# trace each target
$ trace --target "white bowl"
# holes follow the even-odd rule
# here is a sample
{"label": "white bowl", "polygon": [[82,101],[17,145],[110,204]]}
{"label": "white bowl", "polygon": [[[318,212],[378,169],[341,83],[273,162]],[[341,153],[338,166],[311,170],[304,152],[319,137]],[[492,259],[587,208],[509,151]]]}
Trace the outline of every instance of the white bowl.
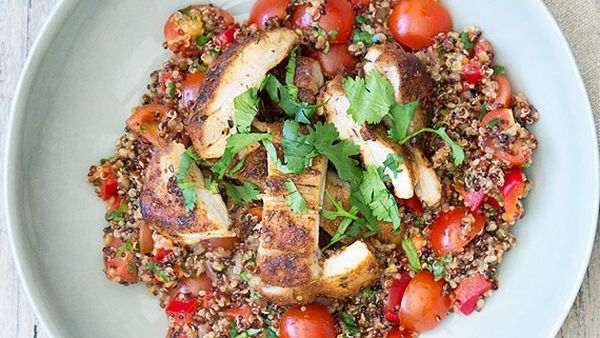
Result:
{"label": "white bowl", "polygon": [[[18,88],[12,110],[6,158],[5,193],[7,217],[18,270],[38,316],[48,331],[56,337],[164,337],[167,321],[155,298],[146,295],[143,285],[123,287],[105,280],[102,272],[101,237],[104,207],[86,181],[87,166],[111,154],[132,106],[136,105],[148,80],[148,74],[168,57],[161,46],[163,22],[173,10],[187,5],[189,1],[136,0],[126,1],[82,1],[66,0],[61,2],[38,38]],[[541,143],[528,173],[536,184],[526,203],[528,215],[513,228],[519,243],[506,257],[500,272],[500,289],[488,302],[483,312],[468,316],[452,315],[439,327],[423,337],[553,337],[559,329],[576,295],[585,272],[594,239],[598,204],[598,152],[591,109],[575,62],[562,34],[541,1],[446,0],[458,30],[469,23],[480,26],[496,48],[498,64],[506,65],[513,89],[525,92],[540,112],[541,121],[532,128]],[[252,1],[214,1],[235,14],[247,13]]]}

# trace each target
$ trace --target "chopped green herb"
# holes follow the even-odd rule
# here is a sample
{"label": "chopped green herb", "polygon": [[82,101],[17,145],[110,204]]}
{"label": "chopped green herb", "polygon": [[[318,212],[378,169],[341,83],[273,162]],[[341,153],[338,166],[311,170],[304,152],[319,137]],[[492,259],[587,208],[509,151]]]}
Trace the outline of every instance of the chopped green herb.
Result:
{"label": "chopped green herb", "polygon": [[168,93],[169,97],[174,98],[175,98],[176,94],[176,92],[175,83],[172,81],[168,81]]}
{"label": "chopped green herb", "polygon": [[138,269],[136,264],[134,263],[130,263],[128,267],[128,271],[132,274],[137,275],[138,273]]}
{"label": "chopped green herb", "polygon": [[258,200],[258,196],[261,192],[259,188],[254,184],[250,182],[246,181],[240,185],[236,185],[225,182],[222,182],[225,186],[227,194],[230,197],[237,203],[241,206],[244,202],[248,203],[254,200]]}
{"label": "chopped green herb", "polygon": [[326,191],[326,196],[334,206],[336,209],[336,211],[328,210],[323,210],[322,214],[326,219],[333,220],[339,217],[343,217],[329,243],[323,248],[323,251],[326,250],[334,244],[345,238],[350,237],[356,237],[359,231],[356,227],[348,229],[349,227],[354,221],[358,220],[357,214],[359,209],[353,205],[347,212],[341,203],[337,201]]}
{"label": "chopped green herb", "polygon": [[243,168],[245,161],[246,157],[243,157],[226,173],[231,176],[238,172]]}
{"label": "chopped green herb", "polygon": [[500,65],[495,65],[491,68],[493,68],[494,74],[495,75],[501,74],[505,74],[506,72],[505,67],[504,67]]}
{"label": "chopped green herb", "polygon": [[118,257],[120,257],[125,251],[132,252],[133,252],[133,239],[130,237],[128,237],[118,249],[116,255]]}
{"label": "chopped green herb", "polygon": [[218,176],[218,179],[222,179],[226,172],[233,162],[233,156],[251,144],[268,139],[272,136],[270,133],[255,133],[241,134],[239,133],[231,135],[227,138],[225,150],[223,155],[221,158],[211,169],[214,174]]}
{"label": "chopped green herb", "polygon": [[414,117],[416,109],[419,104],[419,100],[416,100],[405,104],[399,103],[393,104],[389,112],[389,120],[391,127],[388,132],[391,140],[398,142],[406,137],[410,124]]}
{"label": "chopped green herb", "polygon": [[369,47],[378,42],[378,34],[371,34],[365,31],[359,30],[360,29],[355,29],[352,35],[352,43],[356,44],[361,43],[362,43],[367,47]]}
{"label": "chopped green herb", "polygon": [[503,121],[504,120],[499,119],[495,119],[491,121],[487,124],[487,127],[491,128],[492,127],[496,125],[497,125]]}
{"label": "chopped green herb", "polygon": [[212,38],[212,33],[209,33],[205,35],[201,35],[197,37],[196,42],[198,46],[203,46],[207,44]]}
{"label": "chopped green herb", "polygon": [[404,252],[407,258],[409,263],[409,267],[414,271],[416,272],[421,271],[421,266],[418,254],[412,240],[407,238],[402,241],[401,245]]}
{"label": "chopped green herb", "polygon": [[247,338],[255,335],[261,332],[262,330],[263,329],[250,328],[245,331],[240,333],[235,336],[235,338]]}
{"label": "chopped green herb", "polygon": [[460,34],[460,38],[465,48],[469,51],[473,50],[474,46],[472,42],[471,43],[469,35],[467,32],[463,32]]}
{"label": "chopped green herb", "polygon": [[378,221],[392,222],[394,230],[400,229],[400,217],[397,204],[395,199],[385,185],[376,167],[372,165],[369,165],[363,175],[363,180],[359,186],[359,190],[364,200],[371,210],[374,217],[376,217]]}
{"label": "chopped green herb", "polygon": [[397,176],[402,170],[400,167],[404,162],[403,158],[399,155],[394,153],[389,153],[386,159],[383,163],[383,168],[389,168],[393,175],[394,180]]}
{"label": "chopped green herb", "polygon": [[376,71],[372,71],[367,74],[366,79],[358,77],[354,79],[349,77],[343,79],[342,83],[343,89],[350,103],[347,113],[351,115],[356,122],[361,125],[365,123],[374,124],[378,123],[388,114],[390,107],[394,102],[394,91],[392,85],[383,75]]}
{"label": "chopped green herb", "polygon": [[304,214],[307,212],[307,208],[306,201],[300,193],[297,188],[293,181],[292,182],[289,178],[284,185],[289,194],[286,197],[287,202],[291,209],[293,213],[298,214]]}
{"label": "chopped green herb", "polygon": [[121,201],[118,209],[112,211],[106,216],[106,220],[109,221],[114,221],[112,220],[119,221],[123,221],[124,219],[123,215],[127,213],[128,210],[127,205],[125,202]]}
{"label": "chopped green herb", "polygon": [[216,57],[219,53],[220,52],[214,49],[209,49],[209,54],[210,52],[211,56]]}
{"label": "chopped green herb", "polygon": [[338,217],[342,217],[349,218],[352,220],[357,220],[358,218],[355,214],[359,211],[355,208],[351,208],[350,211],[346,211],[341,202],[336,200],[332,197],[328,191],[325,191],[325,194],[328,199],[333,205],[336,209],[336,211],[328,210],[322,210],[322,216],[329,220],[333,220]]}
{"label": "chopped green herb", "polygon": [[523,168],[529,168],[531,164],[531,162],[527,162],[527,163],[521,165],[520,167]]}
{"label": "chopped green herb", "polygon": [[366,16],[364,15],[360,15],[355,17],[355,20],[358,25],[362,25],[363,24],[369,22],[369,18]]}
{"label": "chopped green herb", "polygon": [[352,336],[357,335],[355,334],[360,333],[360,329],[354,322],[354,316],[351,315],[347,313],[342,313],[342,321],[347,330],[349,335]]}
{"label": "chopped green herb", "polygon": [[287,120],[284,124],[282,132],[283,139],[282,144],[284,151],[284,158],[288,168],[293,173],[299,173],[312,165],[313,159],[318,153],[314,146],[315,134],[310,132],[307,136],[300,132],[299,127],[299,123],[295,121]]}
{"label": "chopped green herb", "polygon": [[240,277],[246,282],[249,282],[250,280],[250,278],[247,272],[247,270],[246,272],[245,270],[240,273]]}
{"label": "chopped green herb", "polygon": [[446,274],[445,265],[452,262],[453,258],[452,254],[449,254],[445,257],[435,261],[429,267],[428,265],[428,270],[432,272],[434,275],[434,279],[436,282],[444,278]]}
{"label": "chopped green herb", "polygon": [[423,128],[416,131],[409,135],[400,142],[401,145],[406,142],[420,134],[425,132],[429,132],[437,134],[439,136],[446,142],[450,145],[455,164],[456,165],[460,165],[464,161],[465,155],[464,151],[460,145],[459,145],[450,138],[443,127],[437,129],[427,128]]}
{"label": "chopped green herb", "polygon": [[199,71],[204,73],[205,72],[207,71],[208,67],[202,63],[198,63],[200,64],[196,64],[195,68]]}
{"label": "chopped green herb", "polygon": [[200,164],[202,161],[198,154],[194,150],[191,146],[182,154],[177,180],[178,185],[182,193],[184,199],[186,211],[190,212],[194,209],[196,200],[196,195],[193,189],[198,183],[192,182],[184,182],[185,177],[192,163]]}
{"label": "chopped green herb", "polygon": [[237,325],[234,320],[229,320],[230,326],[231,326],[230,335],[231,338],[236,338],[238,335]]}
{"label": "chopped green herb", "polygon": [[186,16],[189,16],[191,11],[193,7],[194,6],[190,5],[186,7],[179,10],[180,13]]}
{"label": "chopped green herb", "polygon": [[362,174],[358,161],[351,157],[359,153],[359,146],[344,140],[339,140],[339,134],[335,126],[330,123],[323,124],[319,122],[315,124],[315,147],[319,153],[323,154],[333,164],[337,171],[338,176],[343,180],[355,184],[361,183]]}
{"label": "chopped green herb", "polygon": [[310,105],[306,102],[302,102],[292,96],[288,86],[284,86],[278,79],[270,74],[268,74],[265,81],[264,87],[272,101],[276,103],[288,116],[293,117],[297,121],[303,123],[310,124],[309,118],[313,116],[316,111],[316,109],[322,106],[322,104],[316,105]]}
{"label": "chopped green herb", "polygon": [[147,267],[163,280],[163,282],[167,283],[170,281],[168,277],[160,270],[158,268],[155,262],[151,261],[147,263]]}
{"label": "chopped green herb", "polygon": [[291,52],[289,56],[288,62],[286,66],[285,79],[285,84],[291,99],[296,101],[298,98],[298,94],[299,90],[295,83],[296,62],[298,50],[299,46],[296,46]]}
{"label": "chopped green herb", "polygon": [[374,300],[376,296],[376,292],[373,289],[371,285],[368,285],[368,286],[364,288],[362,292],[363,296],[370,300]]}
{"label": "chopped green herb", "polygon": [[235,98],[234,99],[234,114],[238,130],[241,133],[246,133],[250,132],[250,127],[256,116],[258,112],[258,108],[259,100],[257,90],[254,88],[248,88],[245,92]]}
{"label": "chopped green herb", "polygon": [[482,119],[483,119],[483,118],[487,113],[487,109],[488,107],[487,102],[484,102],[481,107],[480,112],[479,118]]}

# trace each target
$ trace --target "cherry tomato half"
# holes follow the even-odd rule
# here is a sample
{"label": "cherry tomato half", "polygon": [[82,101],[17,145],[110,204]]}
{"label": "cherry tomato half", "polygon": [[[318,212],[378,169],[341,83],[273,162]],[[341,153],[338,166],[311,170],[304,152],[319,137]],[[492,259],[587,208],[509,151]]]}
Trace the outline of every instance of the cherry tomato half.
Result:
{"label": "cherry tomato half", "polygon": [[517,206],[518,200],[523,196],[524,188],[524,180],[521,168],[515,167],[505,175],[505,183],[502,189],[504,205],[505,211],[502,216],[505,221],[511,224],[514,223],[519,215],[519,210]]}
{"label": "cherry tomato half", "polygon": [[279,324],[279,338],[334,338],[338,335],[335,321],[332,315],[321,305],[315,303],[302,306],[296,306],[291,308],[286,311]]}
{"label": "cherry tomato half", "polygon": [[197,299],[176,295],[167,307],[165,311],[169,320],[177,324],[189,324],[193,319],[195,314],[199,307],[199,303]]}
{"label": "cherry tomato half", "polygon": [[493,287],[493,284],[481,274],[477,274],[467,278],[462,281],[457,288],[453,291],[452,296],[454,302],[458,308],[463,314],[468,315],[472,313],[476,309],[476,305],[481,296]]}
{"label": "cherry tomato half", "polygon": [[391,284],[388,296],[387,301],[384,308],[384,317],[386,320],[395,324],[399,324],[400,322],[398,314],[398,310],[401,304],[402,299],[406,289],[409,283],[412,279],[408,273],[403,273],[399,279],[395,279]]}
{"label": "cherry tomato half", "polygon": [[499,108],[493,110],[489,112],[482,118],[481,123],[483,127],[488,127],[492,121],[499,120],[500,122],[500,126],[507,128],[515,124],[514,116],[513,115],[512,110],[505,108]]}
{"label": "cherry tomato half", "polygon": [[347,45],[331,45],[327,54],[320,50],[318,51],[306,51],[307,56],[311,57],[319,61],[321,65],[324,74],[329,77],[335,77],[336,75],[345,71],[353,73],[357,63],[358,63],[359,59],[350,53]]}
{"label": "cherry tomato half", "polygon": [[398,327],[393,327],[391,331],[388,333],[387,338],[411,338],[411,335],[407,332],[405,330],[401,329]]}
{"label": "cherry tomato half", "polygon": [[196,72],[187,74],[185,79],[183,83],[183,87],[182,98],[185,107],[190,108],[194,105],[197,99],[201,85],[204,81],[205,73],[198,71]]}
{"label": "cherry tomato half", "polygon": [[415,275],[406,288],[401,304],[399,315],[401,325],[410,330],[419,332],[423,332],[431,329],[438,325],[446,316],[450,307],[450,300],[448,296],[443,294],[444,281],[442,280],[435,282],[433,273],[426,271],[422,271]]}
{"label": "cherry tomato half", "polygon": [[117,196],[118,190],[118,178],[112,166],[108,162],[101,165],[102,174],[101,174],[99,191],[101,199],[106,201],[113,197]]}
{"label": "cherry tomato half", "polygon": [[110,280],[122,282],[137,282],[139,279],[133,268],[133,260],[134,258],[132,253],[127,250],[121,250],[120,255],[116,255],[120,252],[119,248],[124,244],[122,240],[109,235],[111,237],[105,247],[107,248],[103,250],[104,270],[107,278]]}
{"label": "cherry tomato half", "polygon": [[496,99],[494,103],[495,103],[504,107],[509,107],[511,100],[511,95],[512,93],[510,83],[507,77],[503,74],[499,74],[496,78],[498,85],[497,95]]}
{"label": "cherry tomato half", "polygon": [[150,142],[155,146],[162,146],[162,141],[158,135],[158,125],[163,116],[170,110],[170,107],[164,105],[154,104],[150,104],[134,108],[131,116],[127,119],[126,124],[129,129],[139,138]]}
{"label": "cherry tomato half", "polygon": [[290,1],[288,0],[257,0],[254,4],[251,10],[248,23],[252,24],[256,24],[259,30],[266,30],[268,22],[276,18],[281,20],[285,18]]}
{"label": "cherry tomato half", "polygon": [[391,32],[395,39],[402,44],[414,50],[420,50],[433,44],[433,37],[440,33],[452,30],[452,20],[447,10],[438,2],[434,0],[404,0],[399,2],[392,11],[388,23]]}
{"label": "cherry tomato half", "polygon": [[[459,208],[446,212],[441,212],[431,225],[431,232],[430,239],[432,248],[435,254],[439,257],[444,257],[450,254],[454,254],[460,252],[472,239],[476,237],[483,228],[485,223],[485,217],[477,212],[471,214],[467,208]],[[469,233],[465,235],[462,228],[463,219],[470,218],[471,216],[473,219]]]}
{"label": "cherry tomato half", "polygon": [[[355,21],[355,14],[351,4],[348,0],[327,0],[324,6],[324,14],[320,14],[317,25],[325,31],[331,44],[343,44],[348,42],[351,38]],[[294,8],[292,15],[291,21],[294,26],[300,28],[307,28],[313,26],[314,20],[313,14],[314,10],[309,3],[304,3]]]}

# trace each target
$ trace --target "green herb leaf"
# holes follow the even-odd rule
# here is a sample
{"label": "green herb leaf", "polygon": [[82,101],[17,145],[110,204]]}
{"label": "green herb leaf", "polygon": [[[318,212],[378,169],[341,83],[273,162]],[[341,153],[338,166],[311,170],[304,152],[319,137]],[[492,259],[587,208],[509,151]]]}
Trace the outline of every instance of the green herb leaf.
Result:
{"label": "green herb leaf", "polygon": [[487,113],[487,109],[488,107],[487,102],[484,102],[481,107],[480,112],[479,118],[482,119],[483,119],[483,118]]}
{"label": "green herb leaf", "polygon": [[365,31],[357,29],[355,29],[352,35],[352,43],[355,44],[362,43],[366,46],[364,47],[369,47],[378,42],[378,33],[374,34],[371,34]]}
{"label": "green herb leaf", "polygon": [[339,134],[335,126],[329,122],[325,124],[318,122],[315,126],[315,147],[317,151],[327,157],[331,163],[335,166],[338,175],[342,180],[356,184],[360,184],[362,177],[362,173],[358,161],[351,157],[359,154],[359,146],[344,140],[339,140]]}
{"label": "green herb leaf", "polygon": [[455,165],[460,165],[464,161],[465,155],[464,151],[460,145],[459,145],[450,138],[443,127],[437,129],[427,128],[423,128],[418,130],[407,136],[407,137],[400,141],[400,144],[403,144],[413,138],[422,133],[427,132],[435,133],[451,146],[452,154],[454,159]]}
{"label": "green herb leaf", "polygon": [[392,173],[394,177],[393,178],[397,178],[397,175],[403,170],[399,168],[404,162],[403,158],[399,155],[394,153],[389,153],[386,159],[383,163],[383,168],[389,168]]}
{"label": "green herb leaf", "polygon": [[124,219],[123,215],[127,213],[128,210],[127,205],[125,202],[121,201],[118,209],[112,211],[106,216],[106,220],[109,221],[114,221],[112,220],[119,221],[123,221]]}
{"label": "green herb leaf", "polygon": [[182,155],[180,163],[179,170],[177,178],[177,182],[179,187],[182,192],[185,204],[186,211],[190,212],[194,209],[196,200],[196,195],[193,189],[197,184],[194,182],[184,182],[185,177],[188,170],[192,163],[200,164],[202,161],[198,154],[194,150],[192,147],[189,147]]}
{"label": "green herb leaf", "polygon": [[421,271],[421,266],[418,254],[415,247],[413,241],[407,238],[402,241],[401,245],[404,252],[407,258],[409,263],[409,267],[414,271],[417,272]]}
{"label": "green herb leaf", "polygon": [[230,326],[231,326],[230,335],[231,338],[236,338],[238,335],[237,325],[234,320],[229,320]]}
{"label": "green herb leaf", "polygon": [[151,261],[147,263],[147,267],[163,280],[164,283],[168,283],[170,281],[168,277],[160,270],[158,268],[155,262]]}
{"label": "green herb leaf", "polygon": [[368,22],[369,20],[370,19],[366,16],[364,15],[360,15],[355,17],[355,20],[358,25],[361,25]]}
{"label": "green herb leaf", "polygon": [[436,282],[444,278],[446,274],[445,265],[452,262],[453,258],[452,254],[449,254],[445,257],[435,261],[429,267],[428,265],[428,270],[432,272],[434,275],[434,279]]}
{"label": "green herb leaf", "polygon": [[368,285],[368,286],[364,288],[362,292],[363,296],[370,300],[374,300],[376,296],[376,292],[373,289],[371,285]]}
{"label": "green herb leaf", "polygon": [[281,84],[278,79],[270,74],[265,78],[264,87],[272,101],[276,103],[288,116],[292,117],[299,122],[308,124],[310,123],[309,118],[313,116],[317,109],[322,106],[322,104],[316,105],[310,105],[305,102],[301,102],[294,98],[290,92],[288,87]]}
{"label": "green herb leaf", "polygon": [[296,46],[291,52],[289,56],[288,62],[286,66],[285,79],[286,86],[290,97],[293,101],[298,99],[298,94],[299,90],[295,83],[296,62],[298,50],[299,46]]}
{"label": "green herb leaf", "polygon": [[206,176],[205,178],[204,176],[204,187],[212,193],[214,194],[218,194],[219,192],[219,188],[217,182],[214,181],[210,176]]}
{"label": "green herb leaf", "polygon": [[196,38],[196,42],[198,46],[203,46],[207,44],[212,38],[212,33],[209,33],[205,35],[201,35]]}
{"label": "green herb leaf", "polygon": [[347,313],[342,313],[342,321],[344,325],[348,331],[349,336],[353,336],[360,332],[360,328],[354,323],[354,316],[351,315]]}
{"label": "green herb leaf", "polygon": [[501,74],[505,74],[506,72],[506,68],[500,65],[495,65],[491,68],[493,68],[494,74],[495,75]]}
{"label": "green herb leaf", "polygon": [[391,127],[388,133],[392,141],[398,142],[406,137],[410,124],[414,117],[416,109],[419,104],[419,100],[416,100],[405,104],[399,103],[393,104],[390,110],[389,120]]}
{"label": "green herb leaf", "polygon": [[372,71],[367,74],[366,80],[359,77],[353,78],[344,78],[342,84],[344,91],[350,102],[350,106],[347,113],[352,115],[353,119],[360,125],[365,123],[374,124],[378,123],[387,115],[391,105],[394,103],[394,91],[392,85],[383,75],[376,71]]}
{"label": "green herb leaf", "polygon": [[250,278],[247,272],[247,270],[246,272],[245,270],[240,273],[240,277],[246,282],[249,282],[250,280]]}
{"label": "green herb leaf", "polygon": [[116,255],[118,257],[120,257],[125,251],[132,252],[133,252],[133,239],[130,237],[128,237],[118,249]]}
{"label": "green herb leaf", "polygon": [[369,165],[363,175],[363,179],[359,187],[360,192],[364,200],[371,210],[373,215],[380,221],[392,222],[394,230],[398,230],[400,226],[400,217],[397,204],[394,197],[386,187],[376,167],[372,165]]}
{"label": "green herb leaf", "polygon": [[358,211],[355,207],[351,208],[350,211],[346,211],[341,202],[337,201],[332,197],[328,191],[325,191],[325,194],[328,199],[333,205],[336,209],[335,211],[329,210],[322,210],[322,214],[325,218],[329,220],[333,220],[338,217],[342,217],[349,218],[352,220],[356,220],[359,218],[355,215]]}
{"label": "green herb leaf", "polygon": [[315,134],[310,132],[307,136],[300,132],[299,127],[299,123],[295,121],[287,120],[284,124],[282,132],[283,137],[282,144],[284,151],[284,156],[287,166],[292,173],[300,173],[312,165],[313,159],[318,153],[314,146]]}
{"label": "green herb leaf", "polygon": [[491,128],[492,127],[496,125],[497,125],[503,121],[504,120],[499,119],[495,119],[491,121],[487,124],[487,127]]}
{"label": "green herb leaf", "polygon": [[292,173],[292,170],[286,165],[282,163],[278,156],[277,151],[275,147],[270,140],[265,140],[262,142],[265,148],[268,155],[275,163],[276,167],[280,171],[284,174],[288,174]]}
{"label": "green herb leaf", "polygon": [[241,205],[245,202],[248,203],[258,199],[258,195],[262,192],[255,184],[246,181],[241,184],[243,185],[236,185],[225,182],[222,183],[225,185],[227,195],[233,199],[237,204]]}
{"label": "green herb leaf", "polygon": [[228,171],[228,175],[232,176],[233,175],[242,169],[244,165],[246,157],[242,157],[244,158],[239,159],[237,163]]}
{"label": "green herb leaf", "polygon": [[467,32],[463,32],[460,34],[460,38],[465,48],[469,51],[473,50],[474,46],[472,42],[471,43],[469,35]]}
{"label": "green herb leaf", "polygon": [[286,197],[287,202],[291,209],[293,213],[298,214],[304,214],[307,212],[307,208],[306,201],[300,193],[297,188],[293,181],[292,182],[289,178],[284,185],[289,194]]}
{"label": "green herb leaf", "polygon": [[268,139],[272,136],[270,133],[249,133],[247,134],[236,134],[230,135],[227,139],[224,153],[220,160],[211,168],[211,171],[218,176],[218,179],[222,179],[226,171],[231,165],[233,160],[233,156],[251,144]]}
{"label": "green herb leaf", "polygon": [[234,114],[238,130],[238,132],[242,133],[246,133],[250,132],[250,128],[253,121],[258,112],[258,106],[259,100],[257,90],[254,88],[248,88],[244,93],[238,96],[234,100]]}
{"label": "green herb leaf", "polygon": [[189,16],[191,11],[193,7],[194,6],[190,5],[186,7],[179,10],[180,13],[186,16]]}
{"label": "green herb leaf", "polygon": [[175,98],[176,94],[175,87],[175,83],[172,81],[168,81],[167,83],[168,89],[168,93],[169,97],[174,98]]}

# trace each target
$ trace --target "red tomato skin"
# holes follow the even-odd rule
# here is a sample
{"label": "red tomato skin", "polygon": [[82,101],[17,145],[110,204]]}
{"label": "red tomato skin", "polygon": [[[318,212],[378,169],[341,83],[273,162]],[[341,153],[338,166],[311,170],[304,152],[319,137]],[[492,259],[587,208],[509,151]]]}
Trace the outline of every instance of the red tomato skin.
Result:
{"label": "red tomato skin", "polygon": [[[466,208],[459,208],[446,212],[441,212],[431,225],[431,231],[430,238],[431,246],[435,254],[439,257],[444,257],[450,254],[455,254],[461,251],[472,239],[478,235],[485,225],[485,217],[478,212],[472,213]],[[471,226],[471,230],[466,237],[462,234],[460,225],[463,218],[468,215],[472,215],[475,220]]]}
{"label": "red tomato skin", "polygon": [[519,212],[517,205],[518,200],[522,197],[524,189],[524,180],[521,168],[515,167],[505,175],[505,183],[502,189],[505,211],[502,216],[505,221],[511,224],[515,222]]}
{"label": "red tomato skin", "polygon": [[240,305],[242,306],[238,306],[230,308],[224,311],[224,317],[230,320],[235,320],[239,317],[246,318],[253,314],[252,310],[249,306],[245,305]]}
{"label": "red tomato skin", "polygon": [[331,45],[328,53],[327,54],[322,51],[307,51],[305,54],[310,57],[318,60],[321,65],[324,74],[329,77],[334,77],[338,74],[346,72],[353,73],[359,60],[359,59],[350,53],[347,45]]}
{"label": "red tomato skin", "polygon": [[504,107],[509,107],[511,102],[511,98],[512,92],[510,83],[507,77],[503,74],[498,74],[496,78],[498,85],[497,97],[494,103],[499,106]]}
{"label": "red tomato skin", "polygon": [[411,335],[407,332],[404,330],[402,330],[398,327],[393,327],[391,331],[388,333],[387,338],[411,338]]}
{"label": "red tomato skin", "polygon": [[496,198],[489,196],[488,196],[486,200],[486,203],[494,208],[494,209],[498,210],[502,210],[502,207]]}
{"label": "red tomato skin", "polygon": [[408,199],[403,199],[402,198],[401,203],[409,208],[415,213],[418,215],[422,215],[424,213],[424,209],[421,202],[418,198],[417,196],[414,196]]}
{"label": "red tomato skin", "polygon": [[486,195],[483,191],[479,190],[480,191],[471,191],[467,192],[464,200],[465,200],[466,205],[472,213],[479,209]]}
{"label": "red tomato skin", "polygon": [[186,108],[190,109],[195,103],[198,97],[200,88],[203,82],[205,77],[205,73],[198,71],[196,72],[187,74],[185,79],[183,83],[182,100]]}
{"label": "red tomato skin", "polygon": [[406,289],[411,279],[412,279],[408,273],[403,273],[399,279],[395,279],[391,284],[388,296],[387,301],[384,308],[384,317],[386,320],[395,324],[399,324],[400,320],[397,312]]}
{"label": "red tomato skin", "polygon": [[452,294],[454,302],[462,313],[469,316],[476,308],[476,304],[480,297],[493,287],[493,284],[481,274],[477,274],[463,280],[453,292]]}
{"label": "red tomato skin", "polygon": [[198,309],[200,303],[194,298],[188,298],[180,299],[179,295],[177,295],[166,308],[165,311],[169,320],[175,323],[180,324],[188,324],[193,321],[194,315]]}
{"label": "red tomato skin", "polygon": [[267,28],[266,25],[272,18],[279,18],[281,21],[285,18],[290,1],[288,0],[257,0],[254,4],[251,10],[249,18],[249,24],[256,24],[259,30],[263,31]]}
{"label": "red tomato skin", "polygon": [[235,23],[235,24],[222,33],[217,36],[217,41],[218,39],[223,47],[224,47],[235,41],[235,33],[239,28],[240,27],[238,23]]}
{"label": "red tomato skin", "polygon": [[155,255],[154,256],[149,258],[149,260],[157,263],[162,262],[173,252],[172,250],[158,249]]}
{"label": "red tomato skin", "polygon": [[170,107],[158,104],[151,104],[134,108],[131,116],[127,119],[126,124],[129,129],[135,134],[138,139],[142,139],[149,142],[155,146],[161,146],[163,142],[158,135],[158,123],[162,116],[170,110]]}
{"label": "red tomato skin", "polygon": [[[279,326],[279,338],[335,338],[338,334],[334,318],[321,304],[314,303],[309,305],[291,307],[287,310],[281,320]],[[302,311],[302,307],[307,310]]]}
{"label": "red tomato skin", "polygon": [[464,80],[471,84],[476,84],[480,82],[483,77],[482,73],[481,72],[481,64],[477,61],[471,61],[471,62],[465,65],[464,68]]}
{"label": "red tomato skin", "polygon": [[451,302],[448,296],[443,295],[444,280],[435,282],[433,273],[427,271],[423,271],[416,274],[410,282],[405,291],[401,304],[399,315],[401,325],[411,331],[422,332],[430,330],[439,324],[446,316],[450,307]]}
{"label": "red tomato skin", "polygon": [[[111,257],[106,253],[103,254],[104,266],[106,275],[109,280],[117,279],[121,282],[125,282],[134,283],[140,281],[137,275],[130,271],[130,265],[133,264],[133,256],[131,252],[124,250],[120,256]],[[118,248],[123,244],[122,240],[118,238],[112,237],[106,245],[107,248],[111,248],[114,252],[118,252]]]}
{"label": "red tomato skin", "polygon": [[499,108],[491,111],[485,114],[481,121],[481,125],[485,128],[494,120],[498,120],[503,121],[499,125],[503,127],[509,127],[515,124],[514,116],[511,109],[503,108]]}
{"label": "red tomato skin", "polygon": [[100,184],[100,189],[99,191],[101,199],[105,201],[111,199],[109,198],[118,196],[118,179],[116,174],[110,163],[105,163],[101,165],[102,172],[103,172]]}
{"label": "red tomato skin", "polygon": [[399,1],[392,11],[388,21],[388,25],[393,36],[400,43],[414,50],[420,50],[433,44],[433,38],[440,33],[452,30],[452,20],[448,12],[439,2],[432,0],[405,0]]}
{"label": "red tomato skin", "polygon": [[[335,31],[338,33],[333,37],[329,37],[330,44],[345,44],[350,40],[355,22],[355,13],[352,6],[348,0],[327,0],[324,6],[324,14],[321,15],[318,21],[318,26],[328,33]],[[306,28],[312,26],[314,18],[311,14],[311,5],[306,3],[295,7],[293,11],[291,21],[294,26],[298,28]]]}

